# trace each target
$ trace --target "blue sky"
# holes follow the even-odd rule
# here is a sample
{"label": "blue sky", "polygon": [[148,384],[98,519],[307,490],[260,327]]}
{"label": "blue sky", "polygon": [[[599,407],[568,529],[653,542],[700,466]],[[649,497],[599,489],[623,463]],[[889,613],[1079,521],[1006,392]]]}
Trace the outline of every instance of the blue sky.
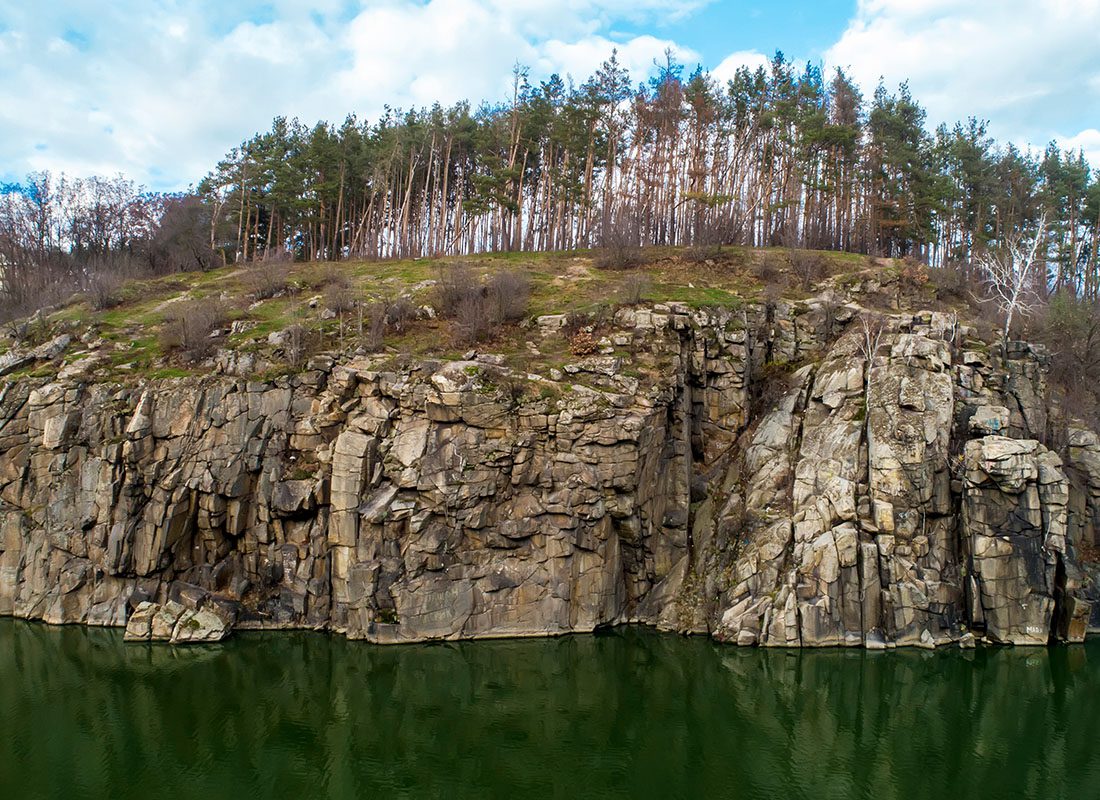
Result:
{"label": "blue sky", "polygon": [[[686,45],[701,55],[704,66],[712,67],[721,62],[730,52],[755,50],[769,54],[778,49],[805,59],[820,60],[826,49],[840,37],[856,10],[855,0],[821,0],[817,2],[793,2],[789,0],[776,0],[772,2],[714,2],[703,6],[693,13],[669,20],[657,20],[655,29],[658,35]],[[628,31],[636,35],[652,31],[655,27],[628,23],[616,26],[617,30]]]}
{"label": "blue sky", "polygon": [[739,64],[759,64],[779,49],[793,59],[846,68],[870,94],[881,75],[891,87],[907,79],[935,125],[975,115],[990,121],[991,131],[1001,140],[1040,148],[1053,138],[1068,147],[1081,147],[1100,166],[1100,0],[822,0],[815,2],[740,0],[535,0],[112,0],[0,0],[0,180],[14,180],[41,168],[75,175],[124,173],[155,189],[179,189],[197,181],[226,150],[269,124],[275,114],[340,121],[349,111],[370,119],[385,106],[504,98],[513,62],[525,63],[537,79],[555,71],[583,80],[615,47],[639,81],[668,46],[689,66],[701,63],[719,78],[729,77]]}

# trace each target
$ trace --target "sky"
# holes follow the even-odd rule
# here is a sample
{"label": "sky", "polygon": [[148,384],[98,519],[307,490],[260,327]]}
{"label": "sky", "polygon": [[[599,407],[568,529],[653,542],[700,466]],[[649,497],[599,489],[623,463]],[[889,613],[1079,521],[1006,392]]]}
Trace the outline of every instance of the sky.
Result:
{"label": "sky", "polygon": [[48,170],[78,176],[123,173],[153,190],[181,190],[197,182],[233,146],[268,127],[275,115],[339,122],[349,113],[373,120],[385,108],[506,98],[513,64],[526,64],[534,80],[556,72],[583,81],[615,48],[637,82],[646,79],[667,47],[690,68],[700,64],[721,80],[731,76],[739,64],[759,65],[778,50],[797,62],[845,68],[870,95],[881,77],[891,89],[906,79],[932,125],[978,116],[999,140],[1041,150],[1052,139],[1067,148],[1083,149],[1093,165],[1100,166],[1100,0],[661,0],[155,0],[0,0],[0,181],[18,181],[31,171]]}

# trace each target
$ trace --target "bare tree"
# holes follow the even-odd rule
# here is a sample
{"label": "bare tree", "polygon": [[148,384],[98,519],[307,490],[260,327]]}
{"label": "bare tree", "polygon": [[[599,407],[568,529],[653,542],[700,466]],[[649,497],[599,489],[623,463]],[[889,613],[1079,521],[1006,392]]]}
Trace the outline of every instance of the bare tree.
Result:
{"label": "bare tree", "polygon": [[[863,373],[863,434],[865,446],[869,449],[872,440],[871,385],[874,360],[889,326],[882,314],[866,311],[859,318],[860,327],[859,332],[858,351],[864,358]],[[867,463],[870,470],[870,460],[868,456]]]}
{"label": "bare tree", "polygon": [[1016,315],[1027,316],[1034,312],[1037,296],[1035,292],[1039,264],[1038,253],[1046,231],[1046,211],[1040,215],[1035,236],[1029,237],[1021,233],[1008,237],[1002,249],[981,256],[976,263],[983,275],[987,294],[986,301],[995,303],[1004,318],[1002,340],[1007,342],[1013,320]]}
{"label": "bare tree", "polygon": [[885,319],[879,314],[871,312],[866,312],[860,316],[860,338],[858,346],[860,354],[864,357],[867,364],[867,372],[869,376],[870,367],[878,350],[887,327]]}

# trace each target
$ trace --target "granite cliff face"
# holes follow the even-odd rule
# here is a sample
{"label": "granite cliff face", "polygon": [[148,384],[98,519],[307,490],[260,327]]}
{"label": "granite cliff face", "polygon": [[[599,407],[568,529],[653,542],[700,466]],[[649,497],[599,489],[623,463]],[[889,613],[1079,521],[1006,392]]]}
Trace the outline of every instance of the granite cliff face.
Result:
{"label": "granite cliff face", "polygon": [[[302,374],[261,382],[233,375],[232,357],[218,359],[228,375],[121,386],[88,383],[73,369],[55,380],[0,383],[0,614],[63,623],[130,626],[129,637],[211,641],[236,627],[318,627],[377,642],[555,634],[635,621],[745,645],[881,647],[991,641],[1030,644],[1082,639],[1090,624],[1092,586],[1077,553],[1096,542],[1100,505],[1100,439],[1049,409],[1042,353],[1024,344],[990,349],[950,315],[929,312],[871,316],[858,307],[822,299],[704,311],[676,304],[620,311],[596,333],[601,351],[544,375],[522,373],[492,355],[445,363],[316,357]],[[564,336],[564,317],[542,317],[532,334],[532,348]]]}

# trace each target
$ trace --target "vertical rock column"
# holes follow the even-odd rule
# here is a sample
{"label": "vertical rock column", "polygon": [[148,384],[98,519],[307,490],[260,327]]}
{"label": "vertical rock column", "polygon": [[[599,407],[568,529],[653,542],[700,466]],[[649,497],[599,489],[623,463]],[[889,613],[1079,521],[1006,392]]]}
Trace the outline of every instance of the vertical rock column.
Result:
{"label": "vertical rock column", "polygon": [[870,370],[867,404],[867,449],[868,469],[867,500],[862,502],[861,587],[864,632],[872,642],[879,637],[897,644],[928,644],[954,638],[961,596],[954,538],[954,521],[948,467],[948,450],[954,402],[950,347],[946,342],[921,335],[900,332]]}
{"label": "vertical rock column", "polygon": [[970,585],[974,623],[984,624],[985,632],[994,641],[1018,644],[1046,644],[1056,631],[1056,601],[1066,596],[1066,534],[1068,483],[1059,458],[1036,441],[987,436],[966,444],[963,507],[963,521],[972,569]]}
{"label": "vertical rock column", "polygon": [[341,432],[335,441],[333,449],[330,498],[331,508],[328,531],[331,559],[333,615],[336,623],[342,627],[351,608],[357,608],[366,598],[353,596],[350,580],[359,530],[359,507],[364,495],[364,485],[369,476],[375,448],[375,438],[349,428]]}

